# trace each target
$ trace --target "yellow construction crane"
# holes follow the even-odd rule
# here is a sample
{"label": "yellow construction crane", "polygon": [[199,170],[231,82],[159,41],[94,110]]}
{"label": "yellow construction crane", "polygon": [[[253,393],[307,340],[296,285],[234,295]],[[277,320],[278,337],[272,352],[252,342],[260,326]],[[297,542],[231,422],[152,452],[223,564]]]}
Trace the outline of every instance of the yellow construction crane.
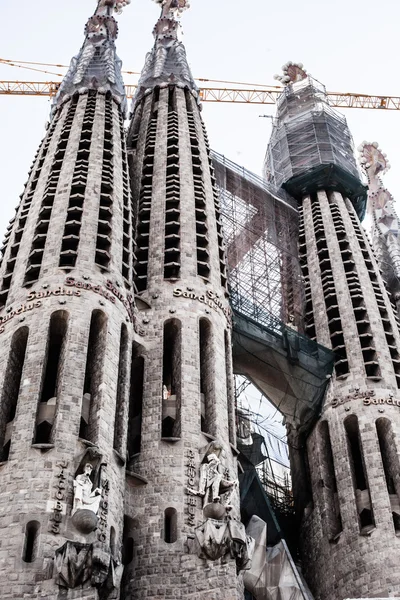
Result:
{"label": "yellow construction crane", "polygon": [[[202,102],[238,103],[247,104],[275,104],[278,97],[282,92],[282,86],[263,86],[259,84],[248,84],[240,82],[221,81],[198,78]],[[346,93],[334,92],[328,92],[327,96],[331,106],[342,108],[355,108],[389,110],[400,110],[400,97],[371,95],[350,92]],[[55,97],[61,82],[47,81],[8,81],[0,80],[0,95],[34,96]],[[63,74],[45,70],[40,67],[48,67],[67,68],[63,65],[50,63],[40,63],[29,61],[18,61],[0,58],[0,64],[63,77]],[[136,85],[126,85],[126,91],[128,98],[132,97],[136,89]],[[221,87],[221,84],[231,84],[239,87]],[[137,75],[140,73],[129,71],[124,71],[130,75]],[[218,86],[210,86],[209,83],[218,83]]]}
{"label": "yellow construction crane", "polygon": [[[258,89],[211,87],[202,86],[200,88],[200,95],[203,102],[237,103],[252,104],[275,104],[278,97],[282,92],[282,87],[272,86]],[[327,96],[331,106],[342,108],[354,108],[392,110],[400,110],[400,97],[370,95],[355,93],[328,92]],[[0,81],[0,95],[35,96],[54,97],[61,83],[55,82],[11,81]],[[126,90],[128,98],[132,97],[136,88],[136,85],[127,85]]]}

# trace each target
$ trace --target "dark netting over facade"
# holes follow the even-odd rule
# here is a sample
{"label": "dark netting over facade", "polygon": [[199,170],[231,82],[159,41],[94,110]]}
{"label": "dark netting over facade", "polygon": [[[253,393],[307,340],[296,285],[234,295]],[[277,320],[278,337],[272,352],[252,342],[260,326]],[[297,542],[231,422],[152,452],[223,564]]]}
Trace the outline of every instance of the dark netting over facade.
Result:
{"label": "dark netting over facade", "polygon": [[275,190],[273,186],[213,151],[212,156],[220,198],[221,213],[227,250],[231,304],[234,312],[234,325],[233,348],[235,372],[246,377],[293,423],[308,430],[319,411],[327,382],[333,366],[333,353],[302,334],[303,322],[304,295],[297,247],[298,237],[298,213],[296,201],[283,190]]}
{"label": "dark netting over facade", "polygon": [[358,213],[362,217],[365,211],[366,189],[361,182],[360,174],[355,160],[353,140],[345,118],[329,106],[324,86],[309,76],[303,80],[286,86],[277,102],[277,117],[273,125],[273,129],[265,160],[264,173],[265,179],[278,188],[283,187],[296,199],[301,200],[303,196],[321,189],[339,191],[352,200]]}

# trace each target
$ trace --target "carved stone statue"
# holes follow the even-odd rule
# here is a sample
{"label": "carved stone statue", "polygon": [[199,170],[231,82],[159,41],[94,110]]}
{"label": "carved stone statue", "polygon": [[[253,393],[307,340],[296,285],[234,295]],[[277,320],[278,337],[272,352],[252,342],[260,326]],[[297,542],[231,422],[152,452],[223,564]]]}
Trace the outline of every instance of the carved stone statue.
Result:
{"label": "carved stone statue", "polygon": [[200,479],[198,491],[188,488],[189,493],[203,497],[203,507],[210,503],[221,503],[221,496],[224,496],[224,504],[226,509],[232,509],[230,502],[233,494],[238,484],[237,480],[228,479],[225,467],[222,461],[223,453],[223,448],[219,444],[214,442],[210,446],[204,457],[203,462],[200,468]]}
{"label": "carved stone statue", "polygon": [[87,463],[84,468],[84,473],[77,475],[73,483],[74,487],[74,499],[72,515],[73,515],[79,510],[84,509],[92,511],[96,516],[99,510],[101,499],[101,489],[96,487],[93,491],[93,484],[90,476],[94,467],[89,463]]}
{"label": "carved stone statue", "polygon": [[199,495],[204,498],[203,505],[205,505],[209,502],[221,502],[221,495],[229,491],[229,497],[225,497],[225,503],[227,507],[230,507],[230,501],[233,489],[237,484],[237,480],[229,480],[224,478],[223,473],[223,467],[221,461],[216,454],[212,453],[207,456],[207,462],[203,464],[200,469],[200,474]]}

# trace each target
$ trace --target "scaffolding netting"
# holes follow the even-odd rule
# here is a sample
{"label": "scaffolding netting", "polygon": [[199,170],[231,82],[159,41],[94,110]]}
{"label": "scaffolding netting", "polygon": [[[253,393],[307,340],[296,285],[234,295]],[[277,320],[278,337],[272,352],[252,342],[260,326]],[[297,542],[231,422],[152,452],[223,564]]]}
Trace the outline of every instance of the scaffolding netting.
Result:
{"label": "scaffolding netting", "polygon": [[325,87],[313,78],[309,77],[303,80],[285,87],[277,103],[277,117],[273,123],[273,129],[264,164],[264,177],[277,188],[284,187],[300,201],[304,195],[319,189],[333,189],[341,192],[352,200],[358,213],[362,217],[365,211],[366,189],[361,180],[354,153],[354,144],[345,117],[329,106]]}
{"label": "scaffolding netting", "polygon": [[235,370],[250,380],[274,405],[291,422],[306,429],[310,428],[321,407],[328,379],[332,371],[333,353],[302,334],[303,328],[303,288],[297,247],[298,237],[298,213],[296,201],[283,190],[276,190],[271,184],[213,151],[212,155],[219,192],[222,219],[227,250],[231,304],[234,312],[234,326],[233,347]]}

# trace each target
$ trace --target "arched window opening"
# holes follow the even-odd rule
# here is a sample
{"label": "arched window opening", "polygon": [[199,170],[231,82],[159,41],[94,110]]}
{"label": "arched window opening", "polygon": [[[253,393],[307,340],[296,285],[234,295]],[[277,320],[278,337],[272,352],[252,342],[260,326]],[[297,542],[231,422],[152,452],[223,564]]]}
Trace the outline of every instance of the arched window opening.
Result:
{"label": "arched window opening", "polygon": [[390,420],[386,418],[379,418],[376,422],[376,426],[379,444],[382,460],[385,478],[391,506],[394,527],[396,534],[400,536],[400,463],[395,442],[393,429]]}
{"label": "arched window opening", "polygon": [[68,322],[69,314],[65,311],[57,311],[51,315],[43,379],[42,382],[42,387],[36,420],[36,426],[34,440],[34,444],[44,444],[51,443],[57,408],[57,399],[61,390],[61,377],[65,359]]}
{"label": "arched window opening", "polygon": [[177,512],[175,508],[169,507],[164,512],[164,541],[169,544],[176,542],[178,537],[177,518]]}
{"label": "arched window opening", "polygon": [[8,360],[5,374],[0,407],[0,463],[8,460],[10,449],[13,430],[13,424],[16,412],[26,352],[29,331],[27,327],[22,327],[16,331],[12,338]]}
{"label": "arched window opening", "polygon": [[360,532],[367,535],[375,526],[373,513],[367,477],[362,450],[358,420],[354,414],[345,419],[344,424],[347,436],[348,450],[356,501],[357,511],[359,518]]}
{"label": "arched window opening", "polygon": [[325,505],[327,509],[325,513],[327,522],[326,525],[329,541],[334,542],[338,540],[339,536],[343,529],[339,502],[336,477],[335,473],[332,448],[328,423],[324,420],[320,425],[319,429],[321,448],[320,446],[321,460],[321,481],[323,488],[323,496]]}
{"label": "arched window opening", "polygon": [[98,422],[98,414],[100,406],[100,396],[101,392],[99,390],[103,375],[104,356],[106,347],[107,325],[107,318],[102,311],[96,310],[92,312],[86,363],[84,389],[79,436],[83,439],[96,443],[97,439]]}
{"label": "arched window opening", "polygon": [[214,357],[212,328],[211,324],[207,319],[201,318],[199,324],[199,342],[200,364],[200,388],[201,410],[201,431],[210,434],[214,434],[215,426],[214,402],[215,392],[215,385],[214,378],[215,374],[214,367]]}
{"label": "arched window opening", "polygon": [[299,518],[306,517],[310,514],[314,507],[313,494],[311,475],[306,439],[304,434],[298,432],[297,428],[288,425],[288,443],[291,449],[290,456],[290,463],[292,479],[292,485],[296,512]]}
{"label": "arched window opening", "polygon": [[128,333],[127,328],[124,323],[121,327],[119,361],[117,386],[116,409],[115,414],[114,437],[114,442],[113,447],[121,456],[123,453],[123,443],[125,431],[125,424],[126,420],[125,411],[127,399],[128,367]]}
{"label": "arched window opening", "polygon": [[225,352],[226,381],[227,391],[228,422],[229,432],[229,440],[232,445],[236,444],[235,425],[235,395],[233,383],[232,354],[231,345],[228,332],[225,330],[224,334]]}
{"label": "arched window opening", "polygon": [[141,447],[142,416],[143,398],[144,372],[144,357],[139,355],[140,349],[135,343],[132,351],[131,372],[130,393],[129,416],[128,433],[127,448],[128,460],[132,459],[136,454],[140,453]]}
{"label": "arched window opening", "polygon": [[40,523],[37,521],[31,521],[27,523],[25,531],[25,539],[23,553],[23,561],[27,563],[32,563],[36,559],[38,551],[39,539]]}
{"label": "arched window opening", "polygon": [[122,548],[122,563],[124,568],[121,585],[121,598],[129,598],[128,587],[133,577],[134,565],[135,535],[136,524],[135,520],[125,515],[124,522]]}
{"label": "arched window opening", "polygon": [[162,401],[162,438],[179,438],[181,429],[180,420],[181,374],[181,324],[178,320],[174,319],[165,323],[164,327],[163,348],[163,378]]}

